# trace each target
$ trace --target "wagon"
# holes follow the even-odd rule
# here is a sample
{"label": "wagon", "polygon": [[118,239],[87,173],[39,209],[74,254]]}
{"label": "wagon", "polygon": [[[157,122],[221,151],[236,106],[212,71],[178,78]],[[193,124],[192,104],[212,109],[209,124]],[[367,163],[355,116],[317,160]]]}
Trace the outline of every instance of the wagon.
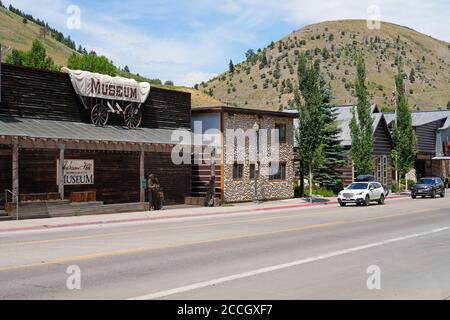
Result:
{"label": "wagon", "polygon": [[149,83],[145,82],[140,83],[134,80],[121,77],[113,77],[105,75],[83,71],[65,68],[62,70],[70,74],[72,84],[84,107],[90,115],[90,119],[93,124],[100,127],[107,125],[111,113],[121,116],[126,127],[131,129],[138,128],[142,121],[142,113],[141,106],[147,100],[151,87]]}

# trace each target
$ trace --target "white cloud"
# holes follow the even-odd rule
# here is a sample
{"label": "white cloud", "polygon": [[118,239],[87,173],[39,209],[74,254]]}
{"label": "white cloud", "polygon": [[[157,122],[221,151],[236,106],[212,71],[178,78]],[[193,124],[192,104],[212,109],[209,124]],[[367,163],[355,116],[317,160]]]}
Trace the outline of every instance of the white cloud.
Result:
{"label": "white cloud", "polygon": [[[226,68],[230,57],[236,62],[246,49],[265,46],[267,41],[264,33],[270,28],[277,31],[280,37],[307,24],[328,20],[349,19],[368,19],[367,8],[372,5],[380,6],[382,20],[404,25],[443,40],[450,41],[450,26],[448,22],[449,2],[437,0],[429,1],[410,0],[407,5],[401,0],[319,0],[313,2],[305,0],[219,0],[215,1],[201,0],[192,0],[188,4],[181,2],[154,1],[150,4],[143,0],[134,0],[133,5],[112,1],[107,12],[98,12],[88,7],[81,6],[82,30],[65,30],[67,16],[66,9],[72,2],[65,0],[12,0],[13,5],[38,17],[45,20],[87,47],[107,56],[120,66],[128,65],[133,71],[149,77],[164,80],[172,80],[177,84],[192,85],[208,79]],[[185,23],[173,28],[174,33],[163,34],[157,28],[157,24],[180,23],[181,19]],[[145,19],[160,19],[155,23],[156,31],[151,27],[142,25]],[[180,12],[184,15],[177,20],[173,19],[173,11]],[[286,26],[292,26],[290,30],[286,31]],[[187,30],[181,31],[184,26]]]}
{"label": "white cloud", "polygon": [[180,84],[178,85],[193,86],[196,84],[199,84],[204,81],[206,81],[212,78],[217,76],[217,74],[213,73],[203,72],[199,72],[193,71],[195,72],[189,72],[186,74],[174,79],[175,83]]}
{"label": "white cloud", "polygon": [[315,1],[313,6],[310,1],[302,0],[286,0],[280,3],[280,8],[285,14],[285,20],[292,24],[301,24],[317,22],[329,20],[350,19],[369,19],[367,9],[371,6],[375,5],[379,7],[382,21],[390,22],[409,27],[421,32],[442,40],[450,41],[450,27],[448,14],[450,11],[450,3],[447,1],[442,1],[436,0],[432,1],[410,0],[406,3],[402,0],[361,0],[357,1],[349,0],[337,0]]}

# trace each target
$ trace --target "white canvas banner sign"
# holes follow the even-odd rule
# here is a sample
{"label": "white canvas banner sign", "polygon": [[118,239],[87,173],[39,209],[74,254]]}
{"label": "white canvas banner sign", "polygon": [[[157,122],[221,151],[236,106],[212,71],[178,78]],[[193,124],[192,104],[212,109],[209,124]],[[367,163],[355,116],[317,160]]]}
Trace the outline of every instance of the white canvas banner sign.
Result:
{"label": "white canvas banner sign", "polygon": [[[65,159],[63,168],[64,180],[64,185],[94,185],[94,160],[72,159]],[[58,158],[56,167],[57,173],[57,185],[59,185],[59,160]]]}
{"label": "white canvas banner sign", "polygon": [[140,83],[135,80],[121,77],[113,77],[101,74],[78,70],[72,70],[67,68],[63,68],[62,71],[68,73],[70,76],[72,84],[77,94],[84,97],[89,97],[114,100],[126,101],[140,103],[144,103],[147,99],[150,92],[151,86],[149,83],[145,82]]}

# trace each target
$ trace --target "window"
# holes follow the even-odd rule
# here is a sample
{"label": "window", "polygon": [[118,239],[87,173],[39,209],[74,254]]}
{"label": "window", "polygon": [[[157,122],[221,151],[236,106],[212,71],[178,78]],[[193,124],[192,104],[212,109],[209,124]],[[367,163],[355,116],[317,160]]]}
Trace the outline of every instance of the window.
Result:
{"label": "window", "polygon": [[238,180],[243,178],[243,164],[234,163],[233,168],[233,178],[234,180]]}
{"label": "window", "polygon": [[269,180],[286,180],[286,163],[271,163],[269,168],[270,172]]}
{"label": "window", "polygon": [[276,124],[275,127],[276,130],[278,130],[279,143],[286,143],[286,124]]}
{"label": "window", "polygon": [[386,156],[379,156],[377,157],[376,158],[376,172],[375,176],[376,180],[381,182],[382,184],[387,185],[388,179],[388,157]]}
{"label": "window", "polygon": [[251,179],[255,179],[255,177],[258,177],[259,179],[259,169],[257,172],[257,166],[253,163],[254,164],[250,164],[250,174],[249,178]]}

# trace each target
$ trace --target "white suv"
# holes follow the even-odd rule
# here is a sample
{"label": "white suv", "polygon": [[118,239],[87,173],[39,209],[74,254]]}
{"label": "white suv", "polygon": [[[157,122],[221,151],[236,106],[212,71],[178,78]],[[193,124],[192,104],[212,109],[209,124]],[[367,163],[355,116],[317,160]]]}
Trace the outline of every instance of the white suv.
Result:
{"label": "white suv", "polygon": [[341,207],[346,206],[347,203],[355,203],[360,206],[361,205],[368,206],[372,202],[376,202],[381,205],[384,204],[386,195],[384,187],[380,183],[376,182],[356,182],[351,184],[344,190],[339,193],[338,197],[338,201]]}

